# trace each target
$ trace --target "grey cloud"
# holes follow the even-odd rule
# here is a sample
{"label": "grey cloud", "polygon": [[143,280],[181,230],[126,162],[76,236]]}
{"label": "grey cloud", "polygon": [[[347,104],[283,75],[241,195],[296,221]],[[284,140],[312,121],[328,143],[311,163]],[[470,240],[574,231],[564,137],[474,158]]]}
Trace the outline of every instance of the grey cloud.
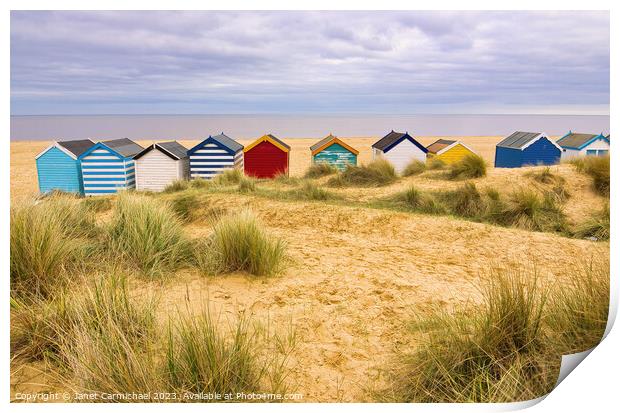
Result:
{"label": "grey cloud", "polygon": [[392,111],[401,113],[427,106],[456,112],[467,111],[469,107],[517,106],[526,111],[527,107],[578,105],[599,107],[609,104],[609,13],[603,12],[207,12],[11,12],[11,81],[12,113],[97,113],[113,111],[140,113],[187,110],[197,113],[209,111],[249,113],[304,111],[355,112]]}

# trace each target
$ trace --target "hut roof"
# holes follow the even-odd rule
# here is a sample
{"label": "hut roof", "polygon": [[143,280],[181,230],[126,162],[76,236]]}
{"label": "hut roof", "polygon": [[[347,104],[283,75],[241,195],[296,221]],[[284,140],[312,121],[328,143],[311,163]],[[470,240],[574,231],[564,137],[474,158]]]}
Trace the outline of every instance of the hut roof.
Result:
{"label": "hut roof", "polygon": [[53,143],[37,155],[34,159],[37,159],[51,148],[53,147],[57,147],[68,155],[75,159],[92,147],[95,143],[89,139],[85,139],[81,140],[57,141]]}
{"label": "hut roof", "polygon": [[469,151],[475,154],[476,152],[469,147],[464,143],[460,141],[454,140],[450,140],[440,139],[427,147],[428,151],[429,152],[436,155],[440,155],[446,152],[455,146],[460,145],[465,148]]}
{"label": "hut roof", "polygon": [[183,159],[188,157],[187,153],[187,149],[177,141],[168,141],[155,144],[159,147],[163,149],[172,155],[177,159]]}
{"label": "hut roof", "polygon": [[138,144],[131,140],[126,138],[119,139],[111,140],[101,142],[109,148],[114,150],[119,154],[125,157],[132,157],[137,154],[141,152],[144,148]]}
{"label": "hut roof", "polygon": [[171,158],[177,160],[184,159],[188,157],[187,153],[187,149],[182,145],[176,141],[169,141],[165,142],[157,143],[150,145],[138,154],[134,156],[134,159],[139,159],[147,153],[154,149],[158,149],[159,150]]}
{"label": "hut roof", "polygon": [[557,143],[552,140],[548,139],[545,133],[533,132],[525,132],[519,131],[515,132],[500,142],[495,146],[507,148],[523,150],[538,140],[542,138],[546,138],[555,146],[561,151],[562,149]]}
{"label": "hut roof", "polygon": [[322,139],[310,147],[311,153],[313,155],[320,152],[327,147],[335,143],[339,144],[349,151],[358,156],[359,151],[355,149],[341,140],[335,136],[330,134],[328,136]]}
{"label": "hut roof", "polygon": [[497,146],[509,148],[520,149],[527,144],[541,135],[541,133],[537,132],[527,132],[517,131],[507,137],[497,144]]}
{"label": "hut roof", "polygon": [[254,147],[263,142],[267,141],[278,147],[285,152],[289,152],[291,147],[271,134],[268,134],[263,136],[244,148],[244,153],[250,150]]}
{"label": "hut roof", "polygon": [[79,156],[87,150],[94,145],[94,142],[89,139],[82,139],[84,140],[61,141],[57,142],[58,144],[66,149],[72,153],[77,157]]}
{"label": "hut roof", "polygon": [[427,147],[428,152],[435,154],[441,150],[457,142],[454,140],[439,139]]}
{"label": "hut roof", "polygon": [[380,150],[385,152],[398,143],[404,139],[408,138],[420,149],[425,153],[429,151],[416,140],[407,133],[396,132],[392,130],[392,131],[378,141],[373,144],[372,147]]}
{"label": "hut roof", "polygon": [[581,149],[595,139],[600,137],[608,139],[602,135],[582,133],[575,133],[571,131],[566,135],[558,140],[557,143],[561,146],[565,148]]}
{"label": "hut roof", "polygon": [[243,149],[243,145],[240,144],[226,135],[222,132],[221,134],[214,136],[212,136],[212,140],[213,139],[225,146],[236,152]]}

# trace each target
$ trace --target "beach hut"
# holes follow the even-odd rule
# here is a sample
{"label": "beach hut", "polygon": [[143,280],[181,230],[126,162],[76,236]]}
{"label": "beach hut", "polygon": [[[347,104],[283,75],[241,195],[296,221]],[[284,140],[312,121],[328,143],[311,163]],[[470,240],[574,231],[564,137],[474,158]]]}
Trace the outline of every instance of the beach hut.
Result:
{"label": "beach hut", "polygon": [[428,152],[427,155],[429,160],[434,159],[438,159],[447,164],[451,164],[459,161],[468,155],[475,155],[475,152],[463,143],[455,140],[439,139],[427,147]]}
{"label": "beach hut", "polygon": [[210,136],[189,150],[188,154],[190,162],[190,175],[192,179],[196,178],[211,179],[216,175],[228,169],[242,169],[244,160],[243,146],[223,133],[215,136]]}
{"label": "beach hut", "polygon": [[530,165],[550,165],[557,164],[560,160],[562,149],[558,144],[548,138],[545,133],[533,132],[524,132],[518,131],[504,139],[496,145],[495,160],[495,167],[504,168],[512,168]]}
{"label": "beach hut", "polygon": [[356,165],[359,151],[353,148],[338,138],[331,134],[310,147],[312,159],[312,163],[326,163],[331,165],[340,170],[344,170],[349,165]]}
{"label": "beach hut", "polygon": [[244,149],[244,169],[246,175],[258,178],[272,178],[280,174],[288,175],[290,146],[289,146],[271,134],[262,136]]}
{"label": "beach hut", "polygon": [[556,142],[562,149],[562,159],[568,159],[583,156],[601,156],[609,154],[610,144],[609,137],[602,134],[595,134],[577,133],[570,131]]}
{"label": "beach hut", "polygon": [[397,172],[401,173],[412,160],[419,160],[425,162],[428,150],[411,136],[407,133],[396,132],[392,131],[372,145],[373,159],[384,158],[393,164]]}
{"label": "beach hut", "polygon": [[56,190],[67,192],[82,194],[84,193],[80,165],[78,157],[95,144],[90,139],[83,140],[63,141],[54,142],[35,157],[38,177],[39,191],[43,194]]}
{"label": "beach hut", "polygon": [[134,156],[135,166],[136,189],[159,192],[174,181],[187,179],[189,174],[189,161],[186,147],[175,141],[170,141],[153,144]]}
{"label": "beach hut", "polygon": [[83,153],[78,159],[80,160],[85,195],[88,196],[114,194],[119,190],[135,188],[135,170],[133,157],[145,149],[130,139],[117,139],[99,142]]}

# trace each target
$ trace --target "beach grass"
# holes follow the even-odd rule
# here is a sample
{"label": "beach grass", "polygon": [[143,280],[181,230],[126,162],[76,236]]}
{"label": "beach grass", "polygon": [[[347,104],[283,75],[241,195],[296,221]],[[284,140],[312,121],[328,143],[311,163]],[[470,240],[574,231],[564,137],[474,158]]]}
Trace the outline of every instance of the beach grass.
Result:
{"label": "beach grass", "polygon": [[610,187],[610,158],[608,154],[607,156],[587,156],[573,159],[568,162],[573,165],[574,165],[577,170],[590,176],[593,181],[593,188],[598,194],[609,197]]}
{"label": "beach grass", "polygon": [[156,202],[152,199],[139,195],[128,193],[122,193],[118,196],[115,210],[108,228],[111,249],[115,255],[122,257],[130,264],[140,270],[143,274],[153,277],[161,276],[180,267],[185,263],[190,251],[189,243],[184,235],[180,220],[167,203],[163,202]]}
{"label": "beach grass", "polygon": [[601,240],[605,241],[610,239],[610,208],[609,204],[605,204],[601,210],[592,212],[588,218],[577,226],[574,235],[578,238],[593,238],[596,240]]}
{"label": "beach grass", "polygon": [[314,163],[305,171],[304,178],[314,179],[334,174],[338,172],[338,169],[334,166],[328,163],[324,162],[317,162],[319,163]]}
{"label": "beach grass", "polygon": [[195,257],[197,265],[205,274],[219,274],[240,271],[244,271],[257,276],[269,276],[277,273],[282,269],[285,258],[285,245],[283,241],[273,237],[265,231],[254,214],[247,210],[222,217],[215,225],[213,232],[209,238],[198,242],[195,248]]}
{"label": "beach grass", "polygon": [[446,163],[440,159],[436,157],[433,157],[427,161],[427,169],[430,170],[440,170],[446,168]]}
{"label": "beach grass", "polygon": [[327,183],[328,186],[336,187],[351,186],[365,187],[384,186],[396,181],[397,177],[394,167],[388,160],[380,159],[372,162],[367,165],[356,166],[348,165],[346,169],[337,175],[331,178]]}
{"label": "beach grass", "polygon": [[184,191],[190,187],[189,181],[185,180],[176,180],[166,186],[163,191],[165,193],[172,193],[182,191]]}
{"label": "beach grass", "polygon": [[56,197],[36,202],[26,201],[12,205],[10,212],[10,274],[11,294],[20,296],[29,295],[46,297],[50,295],[58,288],[65,284],[75,268],[82,265],[89,255],[96,250],[96,237],[98,233],[92,214],[75,200]]}
{"label": "beach grass", "polygon": [[415,317],[411,323],[411,330],[421,340],[417,350],[398,353],[390,370],[390,385],[378,398],[384,401],[413,402],[507,402],[533,399],[547,394],[555,386],[559,369],[560,355],[588,350],[600,342],[607,323],[609,300],[609,260],[600,258],[583,264],[579,269],[566,271],[568,282],[548,288],[541,287],[537,270],[498,268],[489,272],[481,289],[483,300],[481,305],[469,305],[453,312],[437,311],[429,317]]}
{"label": "beach grass", "polygon": [[195,193],[183,193],[171,199],[170,204],[173,211],[181,221],[187,224],[192,222],[199,218],[202,212],[202,203],[199,198]]}
{"label": "beach grass", "polygon": [[474,154],[468,154],[458,161],[450,165],[450,169],[448,175],[450,179],[468,179],[486,176],[487,170],[486,161],[481,156]]}
{"label": "beach grass", "polygon": [[238,191],[242,193],[248,193],[255,192],[256,190],[256,184],[257,180],[255,178],[249,177],[243,177],[238,183]]}
{"label": "beach grass", "polygon": [[414,159],[406,166],[402,173],[403,177],[418,175],[422,173],[427,170],[427,165],[425,162],[415,159]]}
{"label": "beach grass", "polygon": [[545,367],[537,355],[544,341],[542,326],[545,297],[541,295],[536,284],[536,277],[525,277],[518,271],[500,270],[493,272],[481,289],[483,304],[454,313],[438,312],[426,318],[412,320],[411,329],[420,335],[422,341],[415,351],[400,354],[392,370],[390,387],[385,393],[390,401],[407,402],[496,402],[520,400],[536,397],[551,389],[551,385],[541,387],[537,377],[545,373]]}
{"label": "beach grass", "polygon": [[243,173],[240,169],[235,168],[231,169],[227,169],[220,173],[215,176],[212,180],[213,183],[219,185],[233,185],[238,184],[245,178]]}

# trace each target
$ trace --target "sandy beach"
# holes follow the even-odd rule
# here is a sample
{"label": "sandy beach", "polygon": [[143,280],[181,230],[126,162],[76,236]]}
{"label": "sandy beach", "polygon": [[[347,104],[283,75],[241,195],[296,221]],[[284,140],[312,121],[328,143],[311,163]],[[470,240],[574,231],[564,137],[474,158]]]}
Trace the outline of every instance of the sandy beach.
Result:
{"label": "sandy beach", "polygon": [[[558,282],[571,270],[566,258],[577,256],[585,250],[608,257],[610,244],[572,239],[549,233],[541,233],[471,222],[445,216],[433,216],[310,202],[287,202],[239,194],[213,194],[209,201],[230,211],[249,208],[256,213],[269,232],[284,239],[292,262],[283,274],[273,278],[261,279],[238,273],[217,277],[204,277],[192,270],[183,270],[161,284],[134,280],[132,288],[139,297],[148,292],[160,294],[161,319],[182,307],[199,312],[207,303],[225,317],[235,318],[243,312],[281,332],[294,327],[297,344],[290,360],[291,380],[304,395],[303,401],[370,401],[370,390],[381,383],[381,371],[397,349],[415,345],[406,331],[406,323],[414,315],[423,315],[436,308],[450,309],[481,297],[477,288],[493,266],[536,266],[544,279]],[[11,197],[14,202],[37,194],[37,183],[34,156],[50,142],[11,142]],[[572,195],[565,208],[569,219],[580,220],[588,209],[601,207],[603,200],[591,191],[589,178],[575,172],[569,165],[557,165],[551,169],[569,182]],[[403,178],[394,184],[380,188],[345,188],[337,191],[354,200],[385,196],[400,191],[411,183],[422,189],[444,189],[458,186],[429,172],[419,176]],[[530,168],[510,170],[489,168],[488,176],[474,180],[478,187],[493,187],[505,192],[533,182],[524,176]],[[53,383],[31,363],[12,370],[12,393],[25,389],[53,387]],[[291,175],[300,177],[311,162],[308,147],[317,139],[288,139],[291,146]],[[468,137],[460,139],[492,164],[495,145],[502,137]],[[370,146],[377,138],[343,138],[360,151],[359,161],[370,162]],[[191,237],[207,236],[212,229],[209,223],[199,221],[185,227]],[[427,146],[437,138],[424,137],[419,140]],[[190,148],[197,141],[181,141]]]}

